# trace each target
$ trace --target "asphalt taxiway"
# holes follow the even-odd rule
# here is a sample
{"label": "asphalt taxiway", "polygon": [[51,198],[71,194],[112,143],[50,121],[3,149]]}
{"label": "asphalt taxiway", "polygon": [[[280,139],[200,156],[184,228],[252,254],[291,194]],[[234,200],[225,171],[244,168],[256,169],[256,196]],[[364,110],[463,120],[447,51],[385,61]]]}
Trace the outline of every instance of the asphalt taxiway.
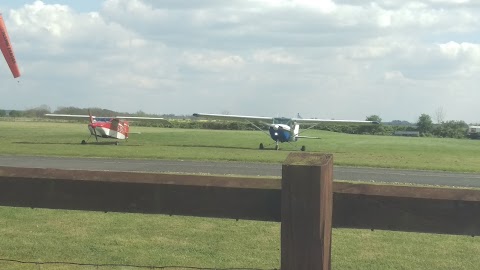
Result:
{"label": "asphalt taxiway", "polygon": [[[27,156],[0,156],[0,166],[38,168],[49,168],[75,170],[127,171],[166,173],[175,173],[221,175],[264,176],[280,177],[282,164],[258,163],[234,162],[193,161],[179,160],[155,160],[133,159],[83,158]],[[356,167],[334,166],[334,180],[341,180],[386,183],[414,184],[438,186],[471,187],[480,188],[480,173],[458,173],[434,171],[408,170]]]}

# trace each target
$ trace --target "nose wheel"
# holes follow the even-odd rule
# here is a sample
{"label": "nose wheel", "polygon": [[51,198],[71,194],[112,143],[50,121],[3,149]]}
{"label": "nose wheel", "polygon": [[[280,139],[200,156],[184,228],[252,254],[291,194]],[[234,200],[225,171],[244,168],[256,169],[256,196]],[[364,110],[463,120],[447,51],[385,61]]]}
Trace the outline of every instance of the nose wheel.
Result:
{"label": "nose wheel", "polygon": [[[265,148],[263,143],[260,143],[259,146],[259,150],[264,150]],[[276,141],[275,148],[275,150],[279,150],[279,141]],[[304,145],[302,146],[301,146],[300,150],[302,151],[306,151],[306,146]]]}

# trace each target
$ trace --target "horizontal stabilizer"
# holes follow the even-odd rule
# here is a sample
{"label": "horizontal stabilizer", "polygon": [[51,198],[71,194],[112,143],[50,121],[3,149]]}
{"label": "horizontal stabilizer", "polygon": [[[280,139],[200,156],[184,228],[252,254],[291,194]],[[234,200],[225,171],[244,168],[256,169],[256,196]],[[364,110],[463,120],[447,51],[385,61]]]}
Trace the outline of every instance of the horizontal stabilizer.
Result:
{"label": "horizontal stabilizer", "polygon": [[311,139],[322,139],[320,137],[316,137],[304,136],[296,136],[296,138],[300,138]]}

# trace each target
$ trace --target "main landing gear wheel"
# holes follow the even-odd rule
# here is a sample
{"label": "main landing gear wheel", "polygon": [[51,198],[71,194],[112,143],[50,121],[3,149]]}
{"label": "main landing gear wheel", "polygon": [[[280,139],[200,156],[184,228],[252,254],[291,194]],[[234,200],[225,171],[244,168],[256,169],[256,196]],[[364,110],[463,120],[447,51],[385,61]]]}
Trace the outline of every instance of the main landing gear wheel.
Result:
{"label": "main landing gear wheel", "polygon": [[82,140],[81,143],[82,145],[88,143],[84,140]]}
{"label": "main landing gear wheel", "polygon": [[116,140],[115,145],[119,145],[119,142],[117,141]]}
{"label": "main landing gear wheel", "polygon": [[305,151],[306,149],[305,145],[304,147],[303,145],[301,148],[301,151]]}
{"label": "main landing gear wheel", "polygon": [[264,150],[264,146],[263,143],[260,143],[259,148],[260,150]]}
{"label": "main landing gear wheel", "polygon": [[279,150],[279,140],[276,140],[275,150]]}

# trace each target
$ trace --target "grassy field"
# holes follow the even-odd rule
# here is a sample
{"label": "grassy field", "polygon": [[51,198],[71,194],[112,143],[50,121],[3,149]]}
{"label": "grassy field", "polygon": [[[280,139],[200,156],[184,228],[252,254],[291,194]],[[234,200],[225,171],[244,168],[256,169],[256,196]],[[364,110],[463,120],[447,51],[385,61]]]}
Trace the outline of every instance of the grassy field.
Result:
{"label": "grassy field", "polygon": [[[280,223],[266,222],[157,215],[106,213],[0,207],[0,259],[13,259],[37,262],[71,262],[93,264],[109,264],[159,266],[176,266],[226,269],[233,268],[278,269],[280,264]],[[433,269],[437,270],[466,269],[477,270],[480,264],[480,241],[478,237],[440,235],[346,229],[333,229],[332,269],[372,270],[399,269]],[[0,269],[40,269],[38,266],[5,262],[0,261]],[[41,269],[98,269],[94,267],[78,267],[71,265],[43,265]],[[134,268],[102,267],[100,269],[132,269]]]}
{"label": "grassy field", "polygon": [[[280,264],[280,223],[156,215],[129,214],[0,207],[0,269],[55,269],[139,269],[134,267],[92,266],[80,266],[72,264],[53,264],[39,265],[14,262],[7,260],[15,260],[27,262],[68,262],[97,265],[110,264],[150,266],[173,266],[227,269],[237,268],[278,269]],[[3,155],[39,155],[130,158],[225,160],[271,162],[282,162],[290,151],[296,151],[304,143],[309,151],[334,153],[335,165],[371,166],[403,168],[478,172],[480,141],[424,138],[411,138],[349,135],[317,131],[309,131],[303,135],[322,136],[322,140],[305,140],[295,147],[283,144],[283,151],[258,151],[257,147],[260,142],[266,143],[270,140],[260,132],[192,130],[149,128],[131,128],[140,134],[132,134],[130,140],[117,146],[110,144],[96,144],[80,145],[80,141],[88,137],[85,124],[32,122],[0,122],[0,150]],[[345,229],[333,229],[332,269],[480,269],[480,239],[475,237]]]}
{"label": "grassy field", "polygon": [[309,130],[301,135],[318,136],[322,139],[304,139],[292,144],[287,143],[281,144],[281,151],[258,150],[258,144],[262,142],[273,147],[273,141],[263,133],[256,131],[225,131],[132,127],[132,132],[141,132],[131,134],[128,141],[121,141],[119,147],[107,142],[113,142],[105,139],[98,144],[81,145],[79,141],[88,138],[89,134],[85,124],[73,123],[29,122],[10,122],[0,121],[0,143],[1,155],[28,155],[98,157],[152,159],[217,160],[264,162],[283,162],[290,151],[298,151],[304,144],[309,152],[333,153],[335,165],[360,166],[410,169],[438,170],[462,172],[480,172],[480,140],[469,140],[430,138],[419,138],[341,134],[323,131]]}

